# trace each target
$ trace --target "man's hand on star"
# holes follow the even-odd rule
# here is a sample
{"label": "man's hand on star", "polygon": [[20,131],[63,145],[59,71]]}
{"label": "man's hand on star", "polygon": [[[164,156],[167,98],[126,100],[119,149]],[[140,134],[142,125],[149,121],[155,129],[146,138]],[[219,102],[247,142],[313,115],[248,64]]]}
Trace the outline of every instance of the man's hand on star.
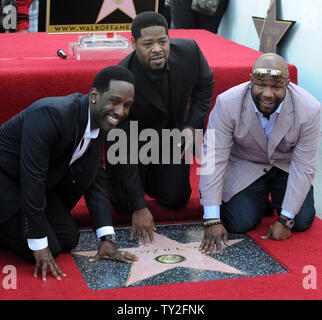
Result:
{"label": "man's hand on star", "polygon": [[222,242],[227,246],[228,246],[228,234],[225,228],[222,224],[216,224],[218,225],[214,225],[206,227],[205,228],[204,237],[199,249],[202,253],[209,255],[216,249],[216,253],[221,254]]}
{"label": "man's hand on star", "polygon": [[111,241],[102,241],[100,244],[97,254],[93,257],[89,258],[89,262],[93,263],[103,259],[107,259],[126,263],[130,263],[134,262],[138,260],[138,257],[128,252],[118,250],[115,244]]}
{"label": "man's hand on star", "polygon": [[140,209],[133,212],[132,217],[132,227],[130,235],[130,240],[133,240],[135,232],[138,236],[138,240],[139,244],[143,243],[146,244],[152,242],[153,242],[153,231],[157,231],[155,226],[153,217],[150,211],[147,207]]}

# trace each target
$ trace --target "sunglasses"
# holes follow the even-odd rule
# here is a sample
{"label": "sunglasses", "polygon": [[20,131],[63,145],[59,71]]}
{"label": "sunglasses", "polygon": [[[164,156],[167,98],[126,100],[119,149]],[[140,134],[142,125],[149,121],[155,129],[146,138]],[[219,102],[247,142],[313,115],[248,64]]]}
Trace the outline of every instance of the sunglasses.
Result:
{"label": "sunglasses", "polygon": [[287,76],[283,75],[283,72],[279,70],[274,69],[258,68],[257,68],[252,71],[252,73],[253,77],[257,80],[262,81],[266,80],[281,81],[287,80],[288,78]]}

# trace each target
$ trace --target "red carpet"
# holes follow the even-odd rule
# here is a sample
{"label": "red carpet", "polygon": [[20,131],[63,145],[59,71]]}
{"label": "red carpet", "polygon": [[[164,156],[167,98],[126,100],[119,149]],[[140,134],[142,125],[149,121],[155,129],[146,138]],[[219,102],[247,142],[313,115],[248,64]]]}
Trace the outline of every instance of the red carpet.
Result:
{"label": "red carpet", "polygon": [[[220,300],[224,299],[269,300],[289,299],[294,300],[309,300],[322,299],[321,281],[322,257],[322,244],[321,240],[322,222],[318,217],[309,231],[302,233],[294,233],[291,238],[285,241],[264,240],[260,239],[261,235],[265,234],[273,218],[264,218],[263,224],[247,234],[284,266],[290,272],[268,276],[199,282],[154,286],[92,291],[88,288],[83,280],[79,271],[70,254],[63,254],[56,261],[63,271],[67,274],[67,278],[57,281],[49,276],[45,284],[39,279],[34,279],[32,274],[34,266],[25,262],[8,252],[0,251],[0,300],[15,299],[57,299],[61,300],[78,299],[130,300]],[[17,268],[17,289],[5,290],[3,286],[7,275],[3,271],[4,266],[11,264]],[[305,266],[312,266],[317,270],[316,289],[304,289],[305,278],[314,274],[305,272]]]}

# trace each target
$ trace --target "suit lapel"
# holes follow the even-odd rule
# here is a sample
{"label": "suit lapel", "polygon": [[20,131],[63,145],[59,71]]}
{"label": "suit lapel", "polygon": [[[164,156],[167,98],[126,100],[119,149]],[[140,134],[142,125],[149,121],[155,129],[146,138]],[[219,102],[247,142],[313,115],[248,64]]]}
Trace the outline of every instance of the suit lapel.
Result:
{"label": "suit lapel", "polygon": [[149,101],[157,108],[161,111],[167,114],[167,109],[162,98],[160,94],[153,85],[151,81],[146,74],[142,66],[135,56],[134,55],[130,68],[136,76],[136,90],[141,93],[144,97],[146,99]]}
{"label": "suit lapel", "polygon": [[76,149],[85,132],[88,120],[88,107],[89,109],[88,95],[86,95],[81,98],[80,112],[79,113],[78,119],[75,130],[76,133],[75,136],[73,148],[73,154]]}
{"label": "suit lapel", "polygon": [[244,115],[242,118],[246,128],[248,128],[250,133],[266,154],[267,150],[267,139],[264,132],[259,120],[253,107],[253,101],[251,95],[251,91],[249,88],[249,91],[246,96],[244,103],[244,108],[245,110]]}
{"label": "suit lapel", "polygon": [[281,112],[278,116],[271,133],[270,136],[268,143],[268,147],[267,154],[268,152],[268,157],[269,159],[282,139],[286,134],[289,130],[293,121],[293,115],[292,117],[293,109],[291,100],[291,96],[287,90],[286,95],[283,104]]}

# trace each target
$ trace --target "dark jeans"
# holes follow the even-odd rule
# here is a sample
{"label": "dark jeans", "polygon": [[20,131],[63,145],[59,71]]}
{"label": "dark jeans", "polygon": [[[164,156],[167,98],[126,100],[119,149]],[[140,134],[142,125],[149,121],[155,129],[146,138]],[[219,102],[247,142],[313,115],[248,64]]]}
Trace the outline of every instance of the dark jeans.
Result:
{"label": "dark jeans", "polygon": [[[266,210],[269,205],[276,209],[280,213],[282,204],[286,189],[288,177],[289,174],[275,167],[273,167],[270,171],[233,197],[230,201],[221,205],[221,218],[225,226],[229,232],[240,233],[244,233],[254,228],[261,220],[264,216]],[[314,206],[313,186],[312,185],[299,212],[295,217],[293,231],[303,231],[309,228],[313,222],[316,212]],[[271,194],[272,204],[268,203],[269,194]]]}
{"label": "dark jeans", "polygon": [[[79,233],[77,225],[58,192],[52,191],[47,194],[47,199],[46,215],[45,219],[46,223],[46,232],[48,240],[48,246],[54,258],[55,258],[62,252],[67,252],[74,248],[77,244],[79,239]],[[33,252],[29,248],[26,240],[23,235],[23,221],[22,214],[18,213],[10,219],[0,225],[0,246],[13,251],[24,258],[34,262]]]}

